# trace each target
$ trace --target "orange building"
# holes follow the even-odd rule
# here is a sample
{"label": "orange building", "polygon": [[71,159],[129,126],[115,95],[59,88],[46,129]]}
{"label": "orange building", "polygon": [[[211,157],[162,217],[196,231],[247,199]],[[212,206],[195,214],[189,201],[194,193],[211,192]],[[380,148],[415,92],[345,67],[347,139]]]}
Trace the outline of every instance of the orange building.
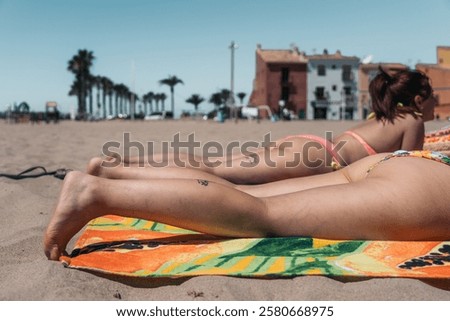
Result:
{"label": "orange building", "polygon": [[437,64],[417,64],[415,68],[425,73],[430,78],[438,103],[435,109],[435,114],[436,118],[450,118],[450,47],[438,46],[437,49]]}
{"label": "orange building", "polygon": [[258,106],[265,105],[269,106],[274,113],[280,114],[280,108],[286,108],[302,118],[306,117],[307,91],[307,59],[304,53],[299,51],[295,46],[289,50],[263,50],[258,43],[256,53],[256,74],[253,85],[253,90],[248,103],[252,106]]}
{"label": "orange building", "polygon": [[395,72],[408,69],[408,66],[398,63],[364,63],[359,66],[359,80],[358,87],[359,91],[358,112],[358,119],[365,119],[371,110],[371,100],[369,92],[369,84],[378,73],[379,71],[379,65],[385,70],[389,72]]}

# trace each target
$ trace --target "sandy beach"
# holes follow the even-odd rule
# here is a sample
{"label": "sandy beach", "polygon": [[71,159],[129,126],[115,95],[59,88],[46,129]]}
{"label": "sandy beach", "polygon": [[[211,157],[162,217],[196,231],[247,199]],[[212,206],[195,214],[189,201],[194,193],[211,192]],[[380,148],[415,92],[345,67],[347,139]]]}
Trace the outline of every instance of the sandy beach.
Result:
{"label": "sandy beach", "polygon": [[[425,283],[419,280],[392,278],[370,279],[337,279],[310,276],[270,280],[228,277],[197,277],[186,279],[132,279],[109,277],[63,267],[61,263],[48,261],[42,249],[43,234],[51,215],[63,181],[50,176],[16,181],[0,177],[0,300],[118,300],[119,295],[122,300],[330,300],[450,300],[450,286],[441,282]],[[262,142],[264,135],[270,132],[272,140],[298,133],[308,133],[324,136],[326,130],[337,134],[356,124],[356,122],[322,121],[263,122],[259,123],[246,121],[218,123],[200,120],[148,121],[74,122],[68,121],[57,124],[8,124],[1,120],[0,125],[1,140],[0,173],[17,173],[32,166],[43,166],[49,170],[60,168],[84,170],[89,159],[102,154],[102,146],[109,141],[123,142],[123,133],[130,133],[130,140],[143,143],[154,142],[157,150],[161,141],[172,141],[175,134],[179,132],[182,139],[195,132],[195,139],[201,142],[214,141],[224,144],[233,140]],[[433,130],[449,125],[448,121],[434,121],[426,124],[426,131]],[[73,239],[68,248],[73,246]]]}

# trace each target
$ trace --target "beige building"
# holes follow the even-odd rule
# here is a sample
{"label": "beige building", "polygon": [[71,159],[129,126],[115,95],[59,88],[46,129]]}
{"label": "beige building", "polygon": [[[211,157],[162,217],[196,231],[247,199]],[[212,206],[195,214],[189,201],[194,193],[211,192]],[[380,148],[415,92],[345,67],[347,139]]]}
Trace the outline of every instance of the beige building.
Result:
{"label": "beige building", "polygon": [[450,47],[440,46],[438,46],[437,49],[437,60],[438,64],[444,67],[450,68]]}

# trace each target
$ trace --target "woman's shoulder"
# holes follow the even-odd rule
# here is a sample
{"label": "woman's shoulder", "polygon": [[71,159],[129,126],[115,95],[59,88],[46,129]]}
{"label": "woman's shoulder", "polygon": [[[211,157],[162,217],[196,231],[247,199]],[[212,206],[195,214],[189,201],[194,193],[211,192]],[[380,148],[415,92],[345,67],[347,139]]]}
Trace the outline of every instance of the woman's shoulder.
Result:
{"label": "woman's shoulder", "polygon": [[389,122],[388,124],[392,126],[398,127],[402,127],[406,130],[407,129],[417,129],[422,128],[424,127],[424,123],[422,117],[418,116],[414,116],[410,114],[403,114],[403,115],[396,117],[393,122]]}

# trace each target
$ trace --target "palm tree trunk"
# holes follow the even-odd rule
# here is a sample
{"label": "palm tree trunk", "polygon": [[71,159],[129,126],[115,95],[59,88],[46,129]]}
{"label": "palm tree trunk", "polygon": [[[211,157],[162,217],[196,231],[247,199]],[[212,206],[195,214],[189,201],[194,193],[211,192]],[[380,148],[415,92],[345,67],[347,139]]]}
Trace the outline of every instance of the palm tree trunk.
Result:
{"label": "palm tree trunk", "polygon": [[110,93],[109,96],[109,115],[113,115],[113,111],[112,98],[112,93]]}
{"label": "palm tree trunk", "polygon": [[174,115],[174,88],[173,86],[170,88],[171,92],[171,107],[172,115]]}
{"label": "palm tree trunk", "polygon": [[102,100],[103,114],[103,118],[106,118],[107,116],[106,100],[106,93],[104,89],[103,90],[102,94],[103,94]]}
{"label": "palm tree trunk", "polygon": [[88,91],[89,99],[89,114],[92,115],[93,113],[93,102],[92,87],[90,87]]}
{"label": "palm tree trunk", "polygon": [[115,114],[116,118],[118,116],[119,106],[119,97],[116,92],[115,99]]}
{"label": "palm tree trunk", "polygon": [[97,111],[99,112],[101,108],[100,95],[100,89],[98,85],[96,88],[96,93],[97,107]]}
{"label": "palm tree trunk", "polygon": [[82,94],[80,91],[77,95],[78,105],[78,114],[82,114],[83,112],[82,107],[83,109],[83,105],[82,103],[83,99]]}
{"label": "palm tree trunk", "polygon": [[80,97],[79,114],[80,114],[84,116],[86,112],[86,93],[84,80],[80,75]]}

